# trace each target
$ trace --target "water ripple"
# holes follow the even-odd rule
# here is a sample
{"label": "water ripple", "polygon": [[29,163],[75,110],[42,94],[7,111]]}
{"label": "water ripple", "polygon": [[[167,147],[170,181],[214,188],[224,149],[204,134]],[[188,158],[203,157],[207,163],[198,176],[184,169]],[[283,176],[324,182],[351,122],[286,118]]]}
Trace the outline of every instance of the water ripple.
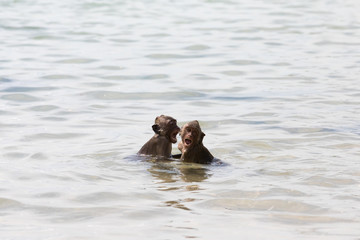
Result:
{"label": "water ripple", "polygon": [[11,88],[7,88],[2,91],[7,92],[29,92],[46,91],[51,91],[56,89],[58,88],[50,87],[9,87]]}
{"label": "water ripple", "polygon": [[163,100],[170,99],[191,99],[196,98],[203,97],[205,94],[198,92],[149,92],[129,93],[113,91],[90,91],[92,92],[87,92],[82,95],[84,95],[95,99],[104,100],[111,100],[132,99],[165,99]]}
{"label": "water ripple", "polygon": [[2,96],[1,95],[1,100],[2,99],[15,102],[21,102],[25,103],[32,102],[40,101],[41,99],[28,94],[6,94]]}
{"label": "water ripple", "polygon": [[[0,209],[1,239],[18,239],[110,239],[120,235],[125,239],[168,239],[187,238],[210,239],[356,239],[360,234],[359,183],[360,172],[358,168],[360,131],[359,45],[360,27],[358,16],[360,6],[357,1],[235,1],[231,0],[179,1],[156,0],[152,1],[69,1],[34,0],[30,1],[2,1],[0,19],[0,169]],[[190,120],[198,119],[205,135],[204,144],[214,156],[225,163],[220,166],[214,165],[185,164],[178,160],[162,160],[136,157],[136,153],[153,134],[151,126],[161,113],[175,117],[180,127]],[[173,153],[180,152],[174,143]],[[214,224],[221,225],[222,231],[218,231]]]}

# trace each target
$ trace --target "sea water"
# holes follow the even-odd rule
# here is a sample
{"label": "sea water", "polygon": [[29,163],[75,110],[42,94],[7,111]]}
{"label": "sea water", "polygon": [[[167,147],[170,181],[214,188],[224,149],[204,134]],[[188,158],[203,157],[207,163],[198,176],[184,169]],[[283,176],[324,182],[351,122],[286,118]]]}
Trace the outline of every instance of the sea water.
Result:
{"label": "sea water", "polygon": [[[56,240],[103,239],[321,239],[360,239],[360,3],[356,0],[283,1],[279,0],[186,0],[182,1],[160,0],[49,1],[41,0],[0,0],[0,239],[52,239]],[[153,134],[151,127],[156,117],[162,114],[169,115],[177,119],[180,127],[189,121],[198,120],[205,134],[204,144],[214,156],[223,161],[222,165],[187,164],[176,161],[138,158],[135,154]],[[180,153],[173,144],[173,154]]]}

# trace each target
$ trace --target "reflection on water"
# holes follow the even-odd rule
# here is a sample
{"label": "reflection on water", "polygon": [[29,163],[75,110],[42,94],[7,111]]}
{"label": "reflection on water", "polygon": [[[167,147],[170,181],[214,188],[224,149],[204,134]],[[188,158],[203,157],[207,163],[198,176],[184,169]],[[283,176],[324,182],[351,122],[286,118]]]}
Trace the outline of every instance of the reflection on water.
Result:
{"label": "reflection on water", "polygon": [[206,166],[199,164],[187,164],[178,162],[166,161],[167,160],[159,162],[160,161],[155,161],[152,165],[148,170],[154,177],[158,179],[160,183],[169,183],[181,180],[185,182],[201,182],[207,179],[211,176],[210,171]]}
{"label": "reflection on water", "polygon": [[147,169],[156,180],[158,184],[166,183],[183,182],[201,182],[209,178],[212,174],[210,169],[212,165],[208,165],[191,163],[184,163],[177,159],[161,159],[149,156],[132,156],[126,158],[132,161],[144,161],[150,164],[148,169]]}
{"label": "reflection on water", "polygon": [[173,207],[184,210],[188,211],[192,210],[190,208],[186,207],[183,203],[196,201],[196,199],[182,199],[184,200],[171,201],[167,201],[165,202],[166,206]]}

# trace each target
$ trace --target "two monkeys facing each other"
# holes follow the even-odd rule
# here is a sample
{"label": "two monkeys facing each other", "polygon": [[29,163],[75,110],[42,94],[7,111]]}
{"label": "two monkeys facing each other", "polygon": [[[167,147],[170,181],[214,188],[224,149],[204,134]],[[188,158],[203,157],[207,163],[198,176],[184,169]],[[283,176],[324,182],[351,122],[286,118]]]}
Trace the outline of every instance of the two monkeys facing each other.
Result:
{"label": "two monkeys facing each other", "polygon": [[[151,127],[155,133],[153,137],[147,142],[143,146],[138,153],[140,155],[148,155],[169,158],[169,157],[178,158],[183,161],[186,162],[205,164],[211,163],[214,159],[213,155],[209,151],[203,144],[202,141],[205,135],[201,130],[199,123],[197,120],[186,123],[181,129],[177,126],[177,120],[169,116],[162,115],[155,118],[155,124]],[[178,149],[181,151],[180,155],[171,156],[172,144],[177,142],[176,136],[180,131],[181,141],[178,145]]]}

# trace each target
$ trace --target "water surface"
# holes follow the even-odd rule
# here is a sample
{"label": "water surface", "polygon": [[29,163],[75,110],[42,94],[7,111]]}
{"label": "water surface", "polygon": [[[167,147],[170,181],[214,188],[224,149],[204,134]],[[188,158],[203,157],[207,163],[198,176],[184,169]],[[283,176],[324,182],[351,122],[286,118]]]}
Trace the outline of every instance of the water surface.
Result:
{"label": "water surface", "polygon": [[[0,1],[0,239],[102,239],[187,239],[358,239],[360,235],[360,87],[359,83],[360,43],[360,5],[357,0],[337,1],[324,0],[295,2],[278,0],[200,1],[145,1],[73,1],[16,0]],[[139,159],[134,155],[152,135],[151,124],[160,113],[176,117],[180,126],[189,121],[198,119],[205,134],[204,143],[212,154],[223,161],[224,166],[187,164],[176,161],[160,161]],[[178,153],[175,144],[173,152]]]}

